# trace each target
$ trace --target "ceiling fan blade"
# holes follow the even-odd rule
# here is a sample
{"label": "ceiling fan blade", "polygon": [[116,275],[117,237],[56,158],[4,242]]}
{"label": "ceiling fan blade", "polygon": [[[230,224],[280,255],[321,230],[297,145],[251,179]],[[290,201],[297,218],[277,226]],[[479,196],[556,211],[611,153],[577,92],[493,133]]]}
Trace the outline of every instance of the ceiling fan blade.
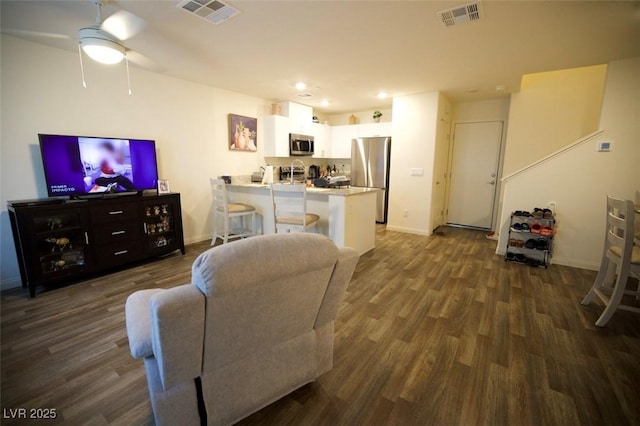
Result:
{"label": "ceiling fan blade", "polygon": [[131,50],[127,50],[126,55],[127,59],[134,64],[146,70],[158,73],[162,73],[166,71],[166,69],[162,67],[147,57],[135,51]]}
{"label": "ceiling fan blade", "polygon": [[146,25],[146,21],[132,13],[121,9],[120,11],[116,12],[107,18],[101,25],[101,29],[111,34],[122,41],[126,40],[134,36],[143,30]]}
{"label": "ceiling fan blade", "polygon": [[25,37],[23,36],[32,37],[40,37],[60,39],[74,39],[71,36],[63,34],[50,33],[35,31],[15,29],[6,28],[2,28],[1,32],[5,34],[18,36],[19,37]]}

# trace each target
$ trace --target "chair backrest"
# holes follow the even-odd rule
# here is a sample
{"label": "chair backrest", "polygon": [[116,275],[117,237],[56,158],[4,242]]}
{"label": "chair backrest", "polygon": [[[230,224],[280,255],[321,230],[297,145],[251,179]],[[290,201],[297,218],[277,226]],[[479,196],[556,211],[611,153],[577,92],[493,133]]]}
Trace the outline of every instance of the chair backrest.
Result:
{"label": "chair backrest", "polygon": [[305,230],[307,224],[306,217],[306,185],[302,184],[272,184],[270,188],[274,214],[274,220],[277,233],[281,228]]}
{"label": "chair backrest", "polygon": [[210,178],[210,181],[213,199],[214,207],[214,211],[218,210],[228,214],[228,206],[227,193],[225,184],[224,180],[220,179]]}
{"label": "chair backrest", "polygon": [[612,247],[618,247],[622,254],[622,262],[630,261],[633,248],[634,228],[634,203],[630,200],[621,200],[610,197],[607,197],[607,213],[605,250],[609,250]]}
{"label": "chair backrest", "polygon": [[[200,255],[193,264],[192,281],[206,297],[204,362],[203,371],[208,372],[257,353],[269,353],[270,349],[297,336],[312,333],[333,279],[334,271],[342,253],[326,236],[316,234],[294,233],[261,236],[214,248]],[[344,280],[350,281],[351,274]]]}

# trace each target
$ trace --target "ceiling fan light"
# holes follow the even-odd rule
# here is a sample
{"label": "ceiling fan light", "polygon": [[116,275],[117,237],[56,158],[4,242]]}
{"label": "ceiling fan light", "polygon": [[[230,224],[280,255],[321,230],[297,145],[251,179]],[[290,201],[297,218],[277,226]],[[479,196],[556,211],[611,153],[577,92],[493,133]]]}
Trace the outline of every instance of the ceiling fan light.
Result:
{"label": "ceiling fan light", "polygon": [[81,45],[84,52],[92,59],[103,64],[116,64],[122,61],[125,55],[124,47],[117,43],[108,40],[100,39],[81,39]]}

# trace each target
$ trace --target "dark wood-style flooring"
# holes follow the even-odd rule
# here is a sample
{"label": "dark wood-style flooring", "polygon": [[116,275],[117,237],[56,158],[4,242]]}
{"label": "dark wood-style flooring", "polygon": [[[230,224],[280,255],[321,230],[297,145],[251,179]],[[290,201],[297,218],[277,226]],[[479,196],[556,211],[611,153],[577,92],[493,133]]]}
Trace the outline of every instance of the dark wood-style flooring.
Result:
{"label": "dark wood-style flooring", "polygon": [[[442,235],[423,237],[385,231],[378,231],[378,247],[361,259],[337,319],[334,370],[241,422],[250,425],[640,425],[640,315],[619,311],[603,330],[593,326],[603,307],[595,303],[586,308],[579,303],[595,276],[594,272],[553,265],[547,270],[507,263],[494,254],[495,243],[485,239],[481,232],[447,228]],[[209,246],[207,242],[189,246],[187,253],[86,282],[43,292],[31,301],[21,289],[4,292],[1,301],[1,402],[4,418],[9,408],[56,408],[58,419],[46,424],[136,425],[153,423],[142,361],[130,358],[124,323],[124,304],[127,296],[135,290],[189,283],[191,262]],[[3,424],[29,423],[2,419]]]}

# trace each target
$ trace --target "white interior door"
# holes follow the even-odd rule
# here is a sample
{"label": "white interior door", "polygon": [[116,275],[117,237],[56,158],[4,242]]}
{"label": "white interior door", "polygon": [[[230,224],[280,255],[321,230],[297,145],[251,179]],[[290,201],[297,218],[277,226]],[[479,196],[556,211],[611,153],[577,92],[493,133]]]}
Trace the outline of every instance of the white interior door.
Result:
{"label": "white interior door", "polygon": [[453,224],[486,229],[491,229],[493,221],[500,150],[503,126],[503,122],[481,122],[479,123],[459,123],[455,125],[453,153],[452,160],[448,223]]}

